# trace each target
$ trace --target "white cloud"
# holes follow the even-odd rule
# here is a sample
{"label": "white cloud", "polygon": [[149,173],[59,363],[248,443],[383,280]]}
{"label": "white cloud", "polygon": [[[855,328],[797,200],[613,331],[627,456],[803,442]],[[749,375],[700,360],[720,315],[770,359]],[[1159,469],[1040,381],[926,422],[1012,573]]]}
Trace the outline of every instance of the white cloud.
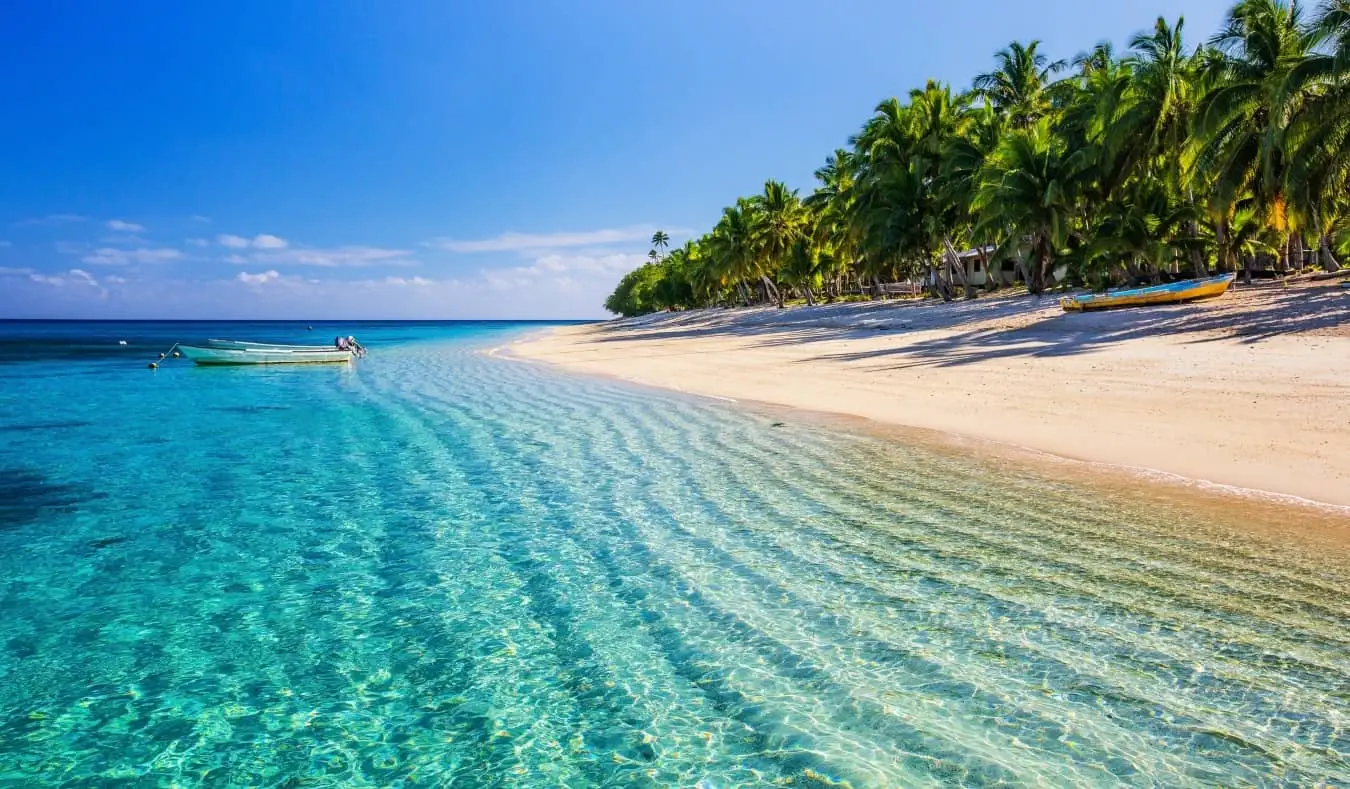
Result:
{"label": "white cloud", "polygon": [[409,251],[356,245],[331,248],[298,248],[252,253],[248,261],[271,265],[293,265],[327,267],[366,267],[380,265],[410,265],[414,263],[409,257]]}
{"label": "white cloud", "polygon": [[13,223],[16,226],[27,226],[54,225],[81,222],[86,221],[86,217],[74,214],[51,214],[41,217],[31,218],[18,221]]}
{"label": "white cloud", "polygon": [[237,249],[251,248],[271,250],[287,248],[288,244],[286,240],[278,236],[270,234],[258,234],[251,240],[241,236],[230,234],[221,234],[216,237],[217,243],[228,248]]}
{"label": "white cloud", "polygon": [[184,256],[180,250],[173,248],[140,248],[132,250],[125,250],[105,247],[97,249],[81,258],[82,262],[98,265],[126,265],[132,263],[162,263],[180,259]]}
{"label": "white cloud", "polygon": [[118,219],[112,219],[105,223],[107,228],[114,231],[129,233],[137,233],[146,231],[143,225]]}
{"label": "white cloud", "polygon": [[[0,317],[245,318],[565,318],[601,317],[603,300],[623,274],[645,262],[645,249],[622,252],[584,247],[561,251],[541,251],[512,266],[486,267],[456,277],[428,262],[421,269],[403,270],[396,267],[418,264],[410,251],[366,246],[266,249],[254,248],[220,248],[212,238],[213,258],[238,266],[195,271],[185,266],[153,267],[105,271],[87,265],[54,273],[30,269],[0,269]],[[154,249],[100,248],[68,242],[59,247],[75,261],[84,259],[107,265],[189,257],[190,246],[158,252]]]}
{"label": "white cloud", "polygon": [[216,241],[221,245],[230,248],[247,248],[249,245],[249,240],[240,236],[228,234],[221,234],[216,237]]}
{"label": "white cloud", "polygon": [[200,215],[192,215],[190,218],[192,221],[205,224],[211,223],[211,218],[206,216]]}
{"label": "white cloud", "polygon": [[109,296],[105,288],[87,271],[75,268],[61,274],[46,275],[37,273],[28,273],[28,278],[33,282],[63,289],[66,285],[89,287],[96,291],[101,299]]}
{"label": "white cloud", "polygon": [[0,275],[19,275],[26,276],[34,273],[33,269],[25,267],[6,267],[0,266]]}
{"label": "white cloud", "polygon": [[274,235],[268,234],[260,234],[255,236],[251,243],[253,247],[263,249],[285,249],[289,244],[286,240]]}
{"label": "white cloud", "polygon": [[612,287],[623,274],[643,264],[648,259],[645,255],[630,253],[611,253],[603,255],[568,255],[552,254],[537,258],[532,265],[490,269],[485,269],[480,273],[492,287],[502,290],[527,287],[548,279],[557,284],[573,283],[584,280],[588,283],[597,282]]}
{"label": "white cloud", "polygon": [[[492,238],[479,240],[464,240],[445,237],[433,239],[423,244],[431,248],[460,253],[472,253],[543,250],[593,245],[604,245],[640,241],[647,242],[658,229],[654,226],[636,226],[623,228],[604,229],[589,231],[536,234],[509,232]],[[684,233],[679,230],[667,230],[672,235]]]}
{"label": "white cloud", "polygon": [[612,253],[603,255],[566,255],[554,254],[541,257],[536,262],[536,266],[542,270],[559,272],[626,273],[648,261],[646,255],[627,253]]}
{"label": "white cloud", "polygon": [[185,243],[191,246],[198,247],[206,247],[210,245],[210,240],[203,238],[189,238]]}
{"label": "white cloud", "polygon": [[[183,268],[155,270],[175,273],[168,276],[139,276],[116,286],[105,278],[107,295],[67,274],[50,276],[59,286],[31,280],[27,274],[6,278],[0,289],[0,318],[68,317],[73,318],[303,319],[307,320],[424,319],[603,318],[602,301],[614,284],[606,278],[578,274],[534,279],[529,287],[498,291],[480,274],[458,278],[416,277],[387,279],[384,273],[364,279],[334,277],[290,276],[266,267],[242,271],[255,281],[241,280],[239,270],[214,279],[195,279]],[[343,272],[318,269],[324,275]]]}
{"label": "white cloud", "polygon": [[279,272],[275,270],[270,270],[256,274],[251,274],[244,272],[240,272],[236,278],[240,281],[252,285],[258,285],[277,280],[280,276]]}

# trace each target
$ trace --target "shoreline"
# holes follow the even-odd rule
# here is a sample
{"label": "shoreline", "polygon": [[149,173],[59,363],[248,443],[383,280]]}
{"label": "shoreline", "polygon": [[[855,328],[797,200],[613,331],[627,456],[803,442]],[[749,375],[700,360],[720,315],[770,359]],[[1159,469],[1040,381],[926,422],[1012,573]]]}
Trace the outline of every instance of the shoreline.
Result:
{"label": "shoreline", "polygon": [[811,308],[722,310],[659,314],[621,321],[559,328],[514,342],[508,350],[513,357],[692,395],[858,421],[865,432],[925,431],[957,443],[975,441],[1045,464],[1074,464],[1080,474],[1187,490],[1192,493],[1320,513],[1342,519],[1350,517],[1350,295],[1328,287],[1250,288],[1216,301],[1170,307],[1064,316],[1051,301],[1006,296],[946,304],[923,302],[854,303]]}
{"label": "shoreline", "polygon": [[569,374],[609,380],[662,393],[718,402],[755,416],[776,421],[794,420],[813,428],[850,433],[960,457],[980,465],[1013,464],[1016,470],[1091,488],[1102,493],[1193,509],[1246,535],[1257,525],[1267,532],[1278,523],[1280,537],[1342,550],[1350,547],[1350,506],[1263,489],[1238,486],[1142,466],[1132,466],[1066,456],[1032,447],[978,436],[873,419],[835,411],[811,409],[753,399],[739,399],[656,384],[613,373],[580,370],[516,352],[516,346],[542,340],[558,329],[548,329],[531,338],[487,350],[489,356],[527,364],[539,364],[560,369]]}

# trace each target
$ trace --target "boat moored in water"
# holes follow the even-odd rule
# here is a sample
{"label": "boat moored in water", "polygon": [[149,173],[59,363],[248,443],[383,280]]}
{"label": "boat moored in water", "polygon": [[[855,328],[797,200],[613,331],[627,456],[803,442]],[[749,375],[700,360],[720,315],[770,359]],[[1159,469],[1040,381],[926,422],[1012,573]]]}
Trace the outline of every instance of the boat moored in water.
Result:
{"label": "boat moored in water", "polygon": [[1188,280],[1153,286],[1095,294],[1062,297],[1059,302],[1065,311],[1087,311],[1125,307],[1179,303],[1217,297],[1224,293],[1236,278],[1236,274],[1226,274],[1214,277]]}
{"label": "boat moored in water", "polygon": [[286,349],[273,346],[241,348],[179,346],[178,350],[187,358],[197,364],[206,366],[334,363],[347,363],[353,358],[352,350],[323,347]]}
{"label": "boat moored in water", "polygon": [[299,345],[217,339],[207,339],[207,345],[213,348],[234,349],[241,350],[272,349],[297,351],[318,351],[335,350],[335,345]]}

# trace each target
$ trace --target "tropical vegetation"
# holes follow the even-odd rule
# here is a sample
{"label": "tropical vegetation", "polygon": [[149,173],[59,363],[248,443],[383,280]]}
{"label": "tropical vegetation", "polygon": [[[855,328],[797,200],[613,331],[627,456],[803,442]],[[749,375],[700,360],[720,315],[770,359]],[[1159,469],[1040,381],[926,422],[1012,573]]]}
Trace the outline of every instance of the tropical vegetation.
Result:
{"label": "tropical vegetation", "polygon": [[1240,0],[1229,12],[1221,29],[1198,47],[1187,42],[1183,21],[1160,18],[1119,54],[1103,43],[1067,61],[1051,61],[1037,41],[1011,43],[962,92],[935,81],[880,103],[859,130],[815,172],[815,188],[804,197],[780,181],[768,180],[759,194],[734,200],[710,231],[672,250],[665,232],[654,235],[648,264],[626,275],[604,306],[621,315],[708,306],[886,296],[890,283],[913,283],[929,295],[946,298],[1015,283],[1037,293],[1055,285],[1093,286],[1206,275],[1211,272],[1288,272],[1310,267],[1336,271],[1350,250],[1350,0],[1326,0],[1313,9],[1294,0]]}

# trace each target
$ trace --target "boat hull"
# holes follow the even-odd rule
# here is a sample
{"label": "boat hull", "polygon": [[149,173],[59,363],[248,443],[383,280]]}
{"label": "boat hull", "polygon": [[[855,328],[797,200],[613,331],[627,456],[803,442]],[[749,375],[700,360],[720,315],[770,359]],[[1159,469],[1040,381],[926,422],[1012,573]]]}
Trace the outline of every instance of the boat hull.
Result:
{"label": "boat hull", "polygon": [[269,349],[291,351],[331,351],[337,349],[332,345],[297,345],[216,339],[209,339],[206,344],[211,348],[243,350],[264,350]]}
{"label": "boat hull", "polygon": [[184,346],[177,346],[183,355],[198,365],[211,366],[347,363],[352,359],[350,351],[324,348],[317,350],[283,350],[275,348],[249,348],[245,349]]}
{"label": "boat hull", "polygon": [[1237,275],[1227,274],[1216,277],[1178,282],[1155,286],[1097,294],[1089,294],[1061,298],[1060,303],[1065,311],[1080,312],[1128,307],[1179,303],[1217,297],[1225,293]]}

